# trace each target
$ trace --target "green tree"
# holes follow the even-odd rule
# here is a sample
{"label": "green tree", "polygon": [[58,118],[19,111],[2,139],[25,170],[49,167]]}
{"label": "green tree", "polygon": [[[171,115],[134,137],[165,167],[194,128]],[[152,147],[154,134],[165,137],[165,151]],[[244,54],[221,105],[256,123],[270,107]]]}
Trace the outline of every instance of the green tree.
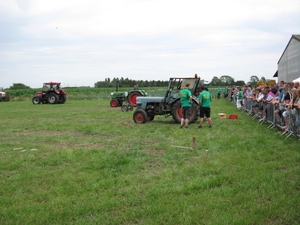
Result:
{"label": "green tree", "polygon": [[220,80],[217,76],[214,76],[212,79],[211,83],[210,81],[210,85],[211,85],[215,86],[220,85],[221,81]]}
{"label": "green tree", "polygon": [[250,78],[250,82],[249,82],[251,86],[255,86],[259,80],[259,79],[256,75],[252,75]]}
{"label": "green tree", "polygon": [[224,75],[220,77],[221,85],[225,85],[223,86],[229,85],[233,85],[235,83],[234,78],[231,77],[227,75]]}
{"label": "green tree", "polygon": [[262,82],[266,82],[266,78],[262,76],[260,80]]}
{"label": "green tree", "polygon": [[255,83],[259,81],[259,79],[256,75],[252,75],[250,78],[250,82],[252,83],[256,82]]}
{"label": "green tree", "polygon": [[112,87],[112,84],[106,81],[99,81],[95,83],[94,86],[95,88],[106,87]]}
{"label": "green tree", "polygon": [[239,80],[235,82],[235,85],[238,86],[244,86],[245,84],[245,82],[241,80]]}
{"label": "green tree", "polygon": [[25,85],[21,83],[13,83],[12,87],[11,85],[9,89],[11,90],[22,89],[30,89],[30,87]]}

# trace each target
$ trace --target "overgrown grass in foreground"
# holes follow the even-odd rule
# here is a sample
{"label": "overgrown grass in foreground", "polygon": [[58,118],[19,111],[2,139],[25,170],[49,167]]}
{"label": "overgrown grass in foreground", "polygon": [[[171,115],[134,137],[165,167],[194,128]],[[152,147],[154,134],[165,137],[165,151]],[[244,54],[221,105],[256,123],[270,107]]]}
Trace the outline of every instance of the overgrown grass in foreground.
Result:
{"label": "overgrown grass in foreground", "polygon": [[[191,124],[188,130],[180,128],[171,118],[157,117],[151,122],[144,124],[135,124],[132,119],[133,111],[124,113],[118,108],[111,108],[108,100],[71,100],[63,105],[33,105],[30,101],[1,103],[0,167],[1,171],[0,188],[0,224],[7,224],[234,224],[299,224],[300,193],[300,164],[299,141],[292,138],[287,140],[265,125],[259,124],[240,111],[238,120],[220,119],[217,114],[221,112],[228,114],[237,112],[235,106],[221,99],[213,102],[212,112],[213,126],[212,130],[205,123],[202,129],[197,129],[198,124]],[[191,146],[194,135],[197,141],[197,148],[193,151],[173,146]],[[25,151],[12,149],[22,147]]]}

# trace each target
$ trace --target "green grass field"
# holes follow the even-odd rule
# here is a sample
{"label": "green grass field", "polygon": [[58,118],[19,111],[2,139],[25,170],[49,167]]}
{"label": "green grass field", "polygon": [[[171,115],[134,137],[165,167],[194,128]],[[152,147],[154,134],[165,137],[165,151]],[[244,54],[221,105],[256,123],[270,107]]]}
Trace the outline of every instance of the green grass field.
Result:
{"label": "green grass field", "polygon": [[[135,124],[132,119],[133,111],[121,112],[120,108],[110,108],[108,99],[95,100],[68,100],[64,105],[32,105],[31,100],[4,102],[0,103],[1,110],[0,161],[1,175],[0,184],[0,224],[156,224],[285,224],[300,224],[300,164],[299,141],[293,138],[286,139],[278,134],[276,130],[269,130],[265,124],[260,124],[244,113],[237,110],[234,105],[222,99],[212,102],[212,112],[213,128],[209,130],[207,122],[200,130],[198,124],[191,124],[188,129],[179,129],[179,124],[174,123],[171,117],[156,116],[154,121],[143,124]],[[238,114],[239,120],[220,119],[217,113]],[[194,136],[198,145],[194,151],[183,147],[191,147]]]}

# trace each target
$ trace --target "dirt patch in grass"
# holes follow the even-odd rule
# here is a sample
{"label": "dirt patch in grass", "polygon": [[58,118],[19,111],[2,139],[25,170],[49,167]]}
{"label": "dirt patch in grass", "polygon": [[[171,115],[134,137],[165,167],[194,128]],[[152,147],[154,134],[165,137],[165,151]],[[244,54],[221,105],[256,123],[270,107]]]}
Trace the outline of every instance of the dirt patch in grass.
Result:
{"label": "dirt patch in grass", "polygon": [[[166,151],[167,150],[160,150],[148,149],[144,151],[146,152],[145,153],[152,156],[161,156],[165,155]],[[147,145],[150,146],[150,145],[151,144]]]}
{"label": "dirt patch in grass", "polygon": [[[37,137],[41,137],[42,143],[44,143],[48,146],[50,146],[57,149],[62,148],[67,148],[87,150],[98,149],[104,149],[108,146],[100,140],[104,139],[106,141],[118,138],[113,135],[99,134],[89,134],[73,131],[57,131],[47,130],[31,131],[25,130],[23,131],[17,132],[12,136],[2,138],[3,140],[22,141],[22,139],[32,136]],[[51,137],[52,140],[46,139],[48,140],[43,140],[42,137]],[[90,141],[85,138],[92,137]],[[84,140],[84,142],[81,141]]]}
{"label": "dirt patch in grass", "polygon": [[45,130],[33,131],[23,130],[25,131],[17,132],[16,131],[15,136],[30,136],[28,135],[33,136],[57,136],[70,135],[74,135],[74,132],[66,131],[57,131]]}
{"label": "dirt patch in grass", "polygon": [[75,149],[89,150],[96,149],[103,149],[104,147],[105,146],[101,143],[76,143],[70,142],[66,142],[64,143],[56,143],[52,144],[52,146],[61,147],[63,147]]}

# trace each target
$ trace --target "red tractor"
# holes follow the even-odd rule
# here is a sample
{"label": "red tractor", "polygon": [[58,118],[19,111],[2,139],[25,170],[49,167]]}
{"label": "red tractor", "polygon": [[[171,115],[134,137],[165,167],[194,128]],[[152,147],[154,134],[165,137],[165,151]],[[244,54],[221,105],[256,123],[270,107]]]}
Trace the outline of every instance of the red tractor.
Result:
{"label": "red tractor", "polygon": [[66,91],[61,89],[60,86],[61,83],[59,82],[49,82],[43,84],[42,92],[38,92],[37,91],[36,96],[33,97],[32,102],[34,104],[38,104],[42,103],[47,104],[47,103],[51,104],[55,104],[59,103],[64,104],[66,101]]}

